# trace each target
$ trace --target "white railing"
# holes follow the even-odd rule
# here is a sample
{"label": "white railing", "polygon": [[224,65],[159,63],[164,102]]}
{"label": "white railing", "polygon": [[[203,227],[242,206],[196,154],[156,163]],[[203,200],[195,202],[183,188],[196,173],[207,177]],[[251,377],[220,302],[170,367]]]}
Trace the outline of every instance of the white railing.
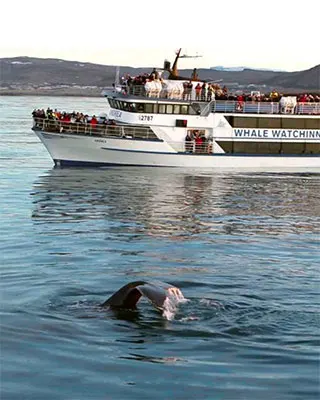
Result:
{"label": "white railing", "polygon": [[235,113],[244,113],[265,114],[278,114],[280,110],[279,103],[277,102],[249,102],[227,101],[220,101],[218,100],[213,103],[213,107],[212,112]]}
{"label": "white railing", "polygon": [[100,124],[92,125],[89,123],[73,123],[52,119],[34,118],[33,128],[43,130],[44,132],[57,133],[73,134],[104,137],[136,139],[145,140],[160,140],[149,127],[142,127],[119,125],[110,125]]}
{"label": "white railing", "polygon": [[320,103],[298,103],[297,106],[297,114],[304,114],[319,115],[320,113]]}
{"label": "white railing", "polygon": [[212,109],[213,112],[234,113],[242,113],[265,114],[293,114],[316,115],[320,115],[320,103],[297,103],[296,106],[289,109],[288,107],[281,107],[279,102],[248,102],[226,101],[220,101],[218,100],[212,103],[213,106]]}

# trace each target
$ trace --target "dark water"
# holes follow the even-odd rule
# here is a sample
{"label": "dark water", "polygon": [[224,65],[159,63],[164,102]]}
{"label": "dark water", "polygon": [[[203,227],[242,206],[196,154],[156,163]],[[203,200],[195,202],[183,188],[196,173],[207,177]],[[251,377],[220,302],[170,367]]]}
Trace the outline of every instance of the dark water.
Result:
{"label": "dark water", "polygon": [[[320,176],[316,174],[280,174],[232,173],[149,168],[96,170],[74,169],[53,169],[51,159],[30,129],[29,115],[33,107],[47,106],[88,111],[103,110],[104,101],[97,99],[2,97],[0,103],[1,245],[1,399],[293,399],[319,399],[319,242],[320,214],[319,191]],[[168,321],[146,301],[141,301],[136,311],[114,312],[100,309],[99,304],[125,283],[141,279],[160,279],[180,287],[189,302],[180,305],[174,320]]]}

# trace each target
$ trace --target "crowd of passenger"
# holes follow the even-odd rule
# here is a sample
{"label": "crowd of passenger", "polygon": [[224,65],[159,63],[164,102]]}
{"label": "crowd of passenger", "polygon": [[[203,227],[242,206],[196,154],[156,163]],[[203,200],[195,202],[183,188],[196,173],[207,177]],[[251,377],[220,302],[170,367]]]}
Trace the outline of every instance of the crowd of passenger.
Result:
{"label": "crowd of passenger", "polygon": [[185,139],[185,152],[188,153],[211,153],[213,149],[213,147],[212,149],[213,143],[212,138],[206,138],[204,132],[205,131],[197,130],[188,130]]}
{"label": "crowd of passenger", "polygon": [[[216,100],[246,102],[279,102],[282,97],[288,95],[278,92],[277,90],[273,90],[268,94],[264,94],[259,92],[255,92],[248,94],[244,93],[240,94],[224,93],[218,92],[215,96]],[[309,103],[320,102],[320,96],[306,93],[304,94],[292,94],[291,96],[297,97],[297,103]]]}
{"label": "crowd of passenger", "polygon": [[[183,82],[183,89],[182,100],[191,100],[191,95],[193,88],[195,93],[195,100],[200,101],[209,101],[213,100],[249,102],[278,102],[284,96],[288,96],[275,89],[274,89],[269,93],[262,93],[259,91],[253,91],[249,94],[244,92],[240,94],[230,92],[226,86],[220,87],[220,85],[216,83],[204,82],[199,82],[195,85],[196,82],[191,80]],[[154,69],[151,74],[145,73],[133,77],[127,74],[122,78],[121,83],[125,93],[128,94],[135,94],[135,88],[142,88],[147,82],[151,82],[156,80],[161,82],[163,81],[160,73]],[[288,95],[291,96],[296,96],[299,103],[316,103],[320,102],[320,95],[308,93],[290,94]],[[136,91],[140,94],[141,90]]]}
{"label": "crowd of passenger", "polygon": [[45,119],[53,122],[57,121],[58,122],[71,124],[75,123],[86,125],[88,124],[92,126],[101,125],[115,125],[115,121],[109,119],[105,116],[102,115],[100,116],[84,114],[80,112],[73,111],[72,113],[68,113],[64,111],[60,111],[56,109],[52,109],[48,107],[47,110],[41,109],[34,109],[32,113],[33,118],[37,122],[38,119]]}

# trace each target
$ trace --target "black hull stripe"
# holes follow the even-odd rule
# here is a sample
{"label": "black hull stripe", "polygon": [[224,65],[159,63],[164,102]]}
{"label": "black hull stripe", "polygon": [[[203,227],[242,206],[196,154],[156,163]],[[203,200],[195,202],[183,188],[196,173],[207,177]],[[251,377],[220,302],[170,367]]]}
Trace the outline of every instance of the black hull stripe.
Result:
{"label": "black hull stripe", "polygon": [[314,154],[262,154],[240,153],[200,153],[174,152],[161,152],[140,150],[124,149],[118,149],[105,147],[101,147],[102,150],[132,153],[149,154],[160,155],[175,156],[179,155],[180,156],[187,156],[198,157],[202,156],[209,157],[247,157],[245,158],[252,157],[270,157],[285,158],[300,157],[298,158],[320,157],[320,155]]}
{"label": "black hull stripe", "polygon": [[123,163],[95,162],[82,161],[64,160],[58,160],[54,159],[55,167],[84,167],[97,168],[106,167],[104,168],[113,167],[157,167],[157,168],[161,167],[165,167],[176,168],[173,166],[149,165],[132,164],[126,163],[121,164]]}

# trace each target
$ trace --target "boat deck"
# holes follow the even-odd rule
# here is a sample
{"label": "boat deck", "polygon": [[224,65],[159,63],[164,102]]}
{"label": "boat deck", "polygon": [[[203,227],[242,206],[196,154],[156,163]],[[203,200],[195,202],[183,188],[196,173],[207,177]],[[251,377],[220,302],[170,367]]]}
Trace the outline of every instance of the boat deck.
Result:
{"label": "boat deck", "polygon": [[[104,92],[104,96],[108,98],[112,108],[133,112],[139,112],[139,108],[135,107],[130,107],[130,104],[138,103],[139,104],[147,103],[154,104],[163,104],[198,105],[198,109],[205,110],[208,112],[246,114],[271,114],[310,115],[316,116],[320,115],[320,102],[301,102],[284,104],[279,101],[249,101],[227,100],[199,100],[193,97],[188,99],[181,96],[174,98],[168,97],[160,93],[158,97],[152,96],[146,96],[142,90],[134,94],[130,94],[120,91]],[[141,113],[146,111],[141,109]]]}

